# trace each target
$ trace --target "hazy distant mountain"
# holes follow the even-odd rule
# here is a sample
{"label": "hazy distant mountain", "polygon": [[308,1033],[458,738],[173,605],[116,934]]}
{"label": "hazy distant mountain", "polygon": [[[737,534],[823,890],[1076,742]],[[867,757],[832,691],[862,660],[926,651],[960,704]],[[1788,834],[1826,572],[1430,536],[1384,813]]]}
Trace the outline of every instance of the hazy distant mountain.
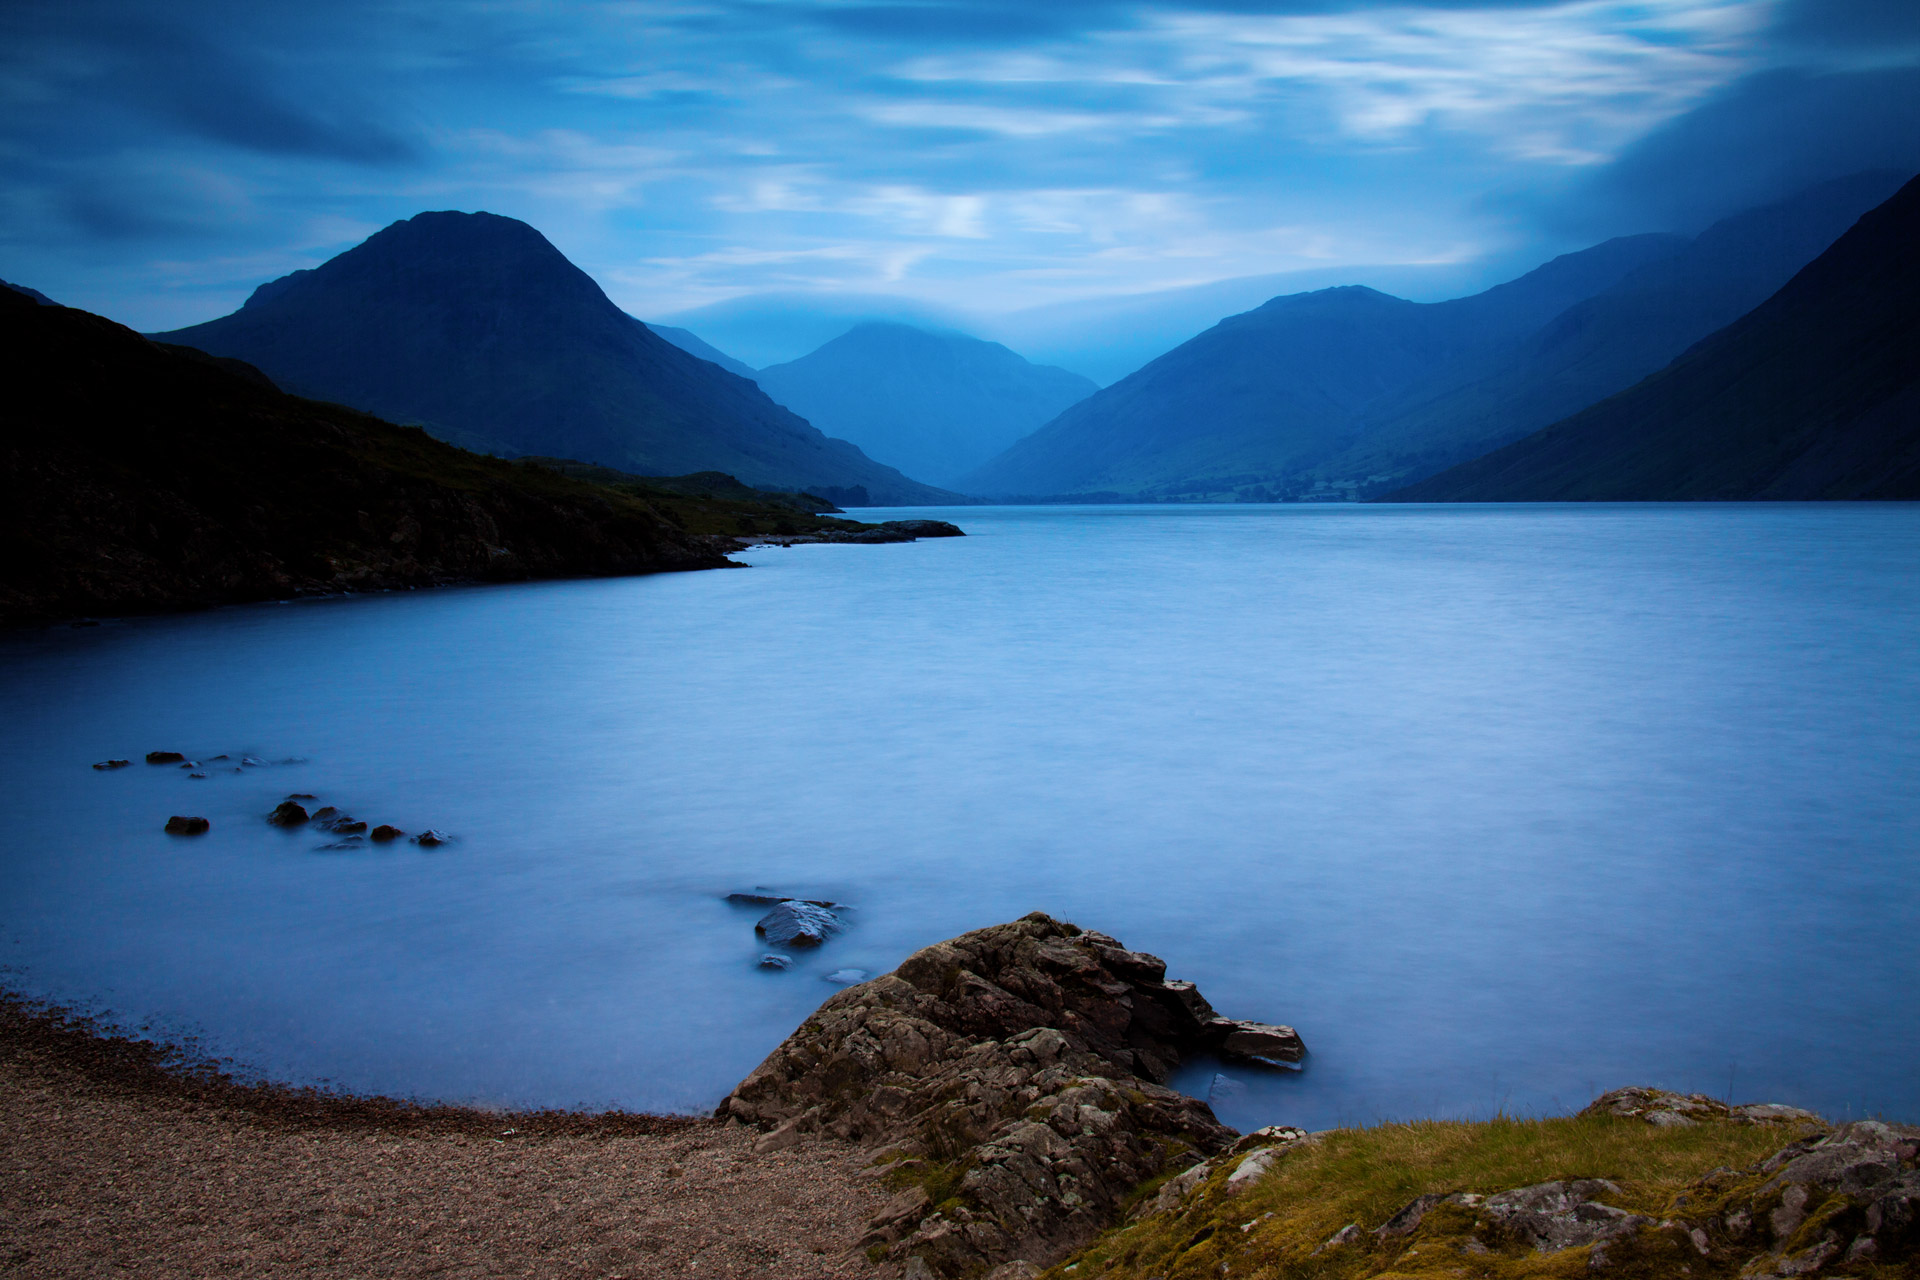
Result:
{"label": "hazy distant mountain", "polygon": [[793,292],[746,295],[668,315],[662,318],[674,326],[683,326],[756,368],[797,360],[857,325],[870,322],[902,323],[933,330],[966,330],[973,327],[966,316],[943,307],[891,295],[843,293],[818,294]]}
{"label": "hazy distant mountain", "polygon": [[1382,492],[1514,440],[1629,386],[1768,296],[1899,184],[1899,176],[1880,172],[1824,184],[1787,201],[1724,220],[1689,242],[1673,236],[1631,237],[1558,259],[1525,277],[1472,297],[1423,306],[1353,289],[1285,297],[1225,322],[1070,411],[965,479],[960,487],[979,494],[1053,494],[1085,492],[1204,497],[1350,497]]}
{"label": "hazy distant mountain", "polygon": [[739,376],[752,380],[758,375],[755,369],[706,342],[691,331],[680,327],[649,323],[647,327],[653,332],[692,355],[716,364]]}
{"label": "hazy distant mountain", "polygon": [[1494,501],[1920,498],[1920,178],[1871,212],[1767,301],[1636,386],[1534,435],[1391,496],[1407,501]]}
{"label": "hazy distant mountain", "polygon": [[1642,265],[1671,254],[1685,243],[1673,237],[1637,235],[1558,258],[1521,278],[1469,298],[1422,305],[1356,286],[1281,297],[1225,321],[1078,404],[959,482],[958,488],[980,495],[1049,495],[1082,492],[1214,494],[1295,474],[1352,443],[1362,411],[1381,398],[1452,368],[1476,367],[1562,311]]}
{"label": "hazy distant mountain", "polygon": [[954,333],[935,333],[897,323],[876,322],[859,325],[801,359],[760,370],[756,380],[769,395],[831,434],[851,441],[872,457],[934,484],[948,485],[1098,388],[1091,380],[1063,369],[1034,365],[1002,345]]}
{"label": "hazy distant mountain", "polygon": [[26,296],[43,305],[52,306],[60,305],[40,291],[26,286],[0,280],[0,286]]}
{"label": "hazy distant mountain", "polygon": [[236,314],[161,336],[254,364],[288,390],[421,425],[456,444],[503,453],[570,457],[646,475],[722,470],[752,484],[808,490],[864,488],[876,504],[939,501],[941,494],[869,459],[849,443],[828,438],[741,378],[678,348],[623,312],[530,225],[494,215],[436,211],[398,222],[323,265],[262,285]]}
{"label": "hazy distant mountain", "polygon": [[1409,481],[1513,441],[1633,385],[1703,338],[1752,310],[1845,232],[1862,213],[1883,201],[1901,185],[1902,175],[1879,171],[1819,185],[1788,200],[1723,219],[1677,253],[1641,267],[1611,287],[1574,306],[1518,346],[1487,376],[1419,386],[1370,406],[1357,446],[1316,467],[1317,478],[1365,482],[1380,475]]}

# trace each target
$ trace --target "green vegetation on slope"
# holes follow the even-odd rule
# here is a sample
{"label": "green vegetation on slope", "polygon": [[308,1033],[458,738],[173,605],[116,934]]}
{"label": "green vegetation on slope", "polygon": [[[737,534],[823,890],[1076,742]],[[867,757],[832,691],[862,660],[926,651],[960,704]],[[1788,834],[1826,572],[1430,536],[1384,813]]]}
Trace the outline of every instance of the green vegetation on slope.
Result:
{"label": "green vegetation on slope", "polygon": [[[1711,1123],[1666,1127],[1614,1116],[1585,1114],[1555,1119],[1395,1124],[1331,1131],[1287,1151],[1251,1189],[1235,1194],[1225,1183],[1236,1163],[1229,1159],[1175,1211],[1150,1214],[1109,1233],[1047,1274],[1049,1280],[1210,1280],[1222,1276],[1340,1280],[1395,1276],[1468,1276],[1481,1280],[1588,1275],[1592,1250],[1584,1246],[1550,1254],[1485,1231],[1470,1208],[1452,1203],[1435,1206],[1410,1233],[1378,1240],[1373,1233],[1419,1196],[1467,1193],[1482,1195],[1558,1180],[1604,1178],[1620,1187],[1607,1203],[1658,1220],[1671,1216],[1694,1183],[1712,1170],[1747,1167],[1779,1150],[1796,1132],[1771,1125]],[[1629,1248],[1613,1245],[1608,1276],[1646,1277],[1730,1275],[1680,1243],[1644,1234]],[[1356,1242],[1322,1248],[1351,1223],[1359,1227]]]}

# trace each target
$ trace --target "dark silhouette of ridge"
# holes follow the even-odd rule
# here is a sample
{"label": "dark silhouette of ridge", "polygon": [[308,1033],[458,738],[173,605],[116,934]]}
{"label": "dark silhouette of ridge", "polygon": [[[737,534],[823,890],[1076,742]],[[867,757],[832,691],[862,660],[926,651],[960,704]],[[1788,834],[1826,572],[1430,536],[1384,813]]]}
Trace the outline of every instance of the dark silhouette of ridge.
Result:
{"label": "dark silhouette of ridge", "polygon": [[0,620],[143,611],[348,590],[722,566],[726,561],[712,540],[689,535],[647,501],[541,468],[479,456],[348,408],[291,397],[239,362],[153,342],[104,318],[0,289],[0,343],[17,362],[0,428]]}
{"label": "dark silhouette of ridge", "polygon": [[1760,306],[1630,389],[1524,439],[1390,495],[1396,501],[1920,499],[1920,178],[1916,178],[1853,227]]}
{"label": "dark silhouette of ridge", "polygon": [[720,469],[752,484],[791,489],[864,486],[876,504],[938,501],[948,496],[872,461],[850,444],[827,437],[765,396],[753,383],[682,350],[617,308],[595,283],[525,222],[485,213],[431,212],[392,225],[323,265],[261,285],[238,313],[158,336],[254,364],[287,390],[415,424],[463,446],[505,454],[564,456],[642,474],[665,475]]}

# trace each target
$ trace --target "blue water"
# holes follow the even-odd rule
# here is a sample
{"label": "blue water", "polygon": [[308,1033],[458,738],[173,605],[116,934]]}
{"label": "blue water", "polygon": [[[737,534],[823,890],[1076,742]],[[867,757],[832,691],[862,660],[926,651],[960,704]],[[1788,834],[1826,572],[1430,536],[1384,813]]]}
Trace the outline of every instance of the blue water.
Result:
{"label": "blue water", "polygon": [[[1920,1120],[1920,509],[1892,505],[1555,508],[1116,507],[949,510],[972,537],[911,544],[756,549],[752,570],[451,590],[239,608],[0,639],[0,981],[200,1043],[267,1077],[482,1104],[707,1109],[831,991],[830,970],[885,970],[920,945],[1040,908],[1162,955],[1229,1015],[1296,1024],[1313,1052],[1297,1075],[1197,1063],[1179,1079],[1237,1126],[1566,1110],[1629,1082]],[[786,974],[758,970],[753,918],[721,895],[758,886],[855,903],[852,930]],[[366,819],[455,832],[452,846],[331,853],[260,818],[290,791],[314,792]],[[94,773],[91,761],[156,749],[305,760],[190,777],[158,766]],[[161,834],[173,812],[213,819],[198,841]]]}

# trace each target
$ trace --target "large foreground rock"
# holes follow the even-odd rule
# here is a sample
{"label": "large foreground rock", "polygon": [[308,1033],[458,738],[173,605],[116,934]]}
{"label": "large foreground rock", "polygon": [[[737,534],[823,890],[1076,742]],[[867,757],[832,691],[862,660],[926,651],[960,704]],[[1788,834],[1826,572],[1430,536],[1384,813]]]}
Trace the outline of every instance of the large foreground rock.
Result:
{"label": "large foreground rock", "polygon": [[1113,1222],[1126,1194],[1149,1177],[1183,1168],[1224,1149],[1237,1137],[1202,1103],[1162,1085],[1186,1055],[1219,1050],[1239,1034],[1250,1057],[1297,1059],[1304,1050],[1290,1028],[1221,1019],[1189,984],[1166,981],[1163,960],[1126,949],[1113,939],[1036,913],[1012,923],[976,931],[917,952],[891,973],[830,998],[723,1102],[718,1112],[770,1130],[761,1144],[773,1150],[799,1132],[822,1132],[874,1148],[890,1163],[901,1194],[875,1222],[867,1242],[880,1254],[943,1277],[977,1274],[995,1263],[1053,1261]]}

